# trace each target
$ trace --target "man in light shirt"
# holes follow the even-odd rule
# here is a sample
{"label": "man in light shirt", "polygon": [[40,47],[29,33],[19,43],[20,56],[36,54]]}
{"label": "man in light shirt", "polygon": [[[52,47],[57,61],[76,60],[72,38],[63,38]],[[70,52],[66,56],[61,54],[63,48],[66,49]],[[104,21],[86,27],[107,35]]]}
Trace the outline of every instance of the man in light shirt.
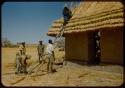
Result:
{"label": "man in light shirt", "polygon": [[21,55],[25,55],[26,53],[26,51],[25,42],[22,42],[18,49],[18,51]]}
{"label": "man in light shirt", "polygon": [[50,44],[48,44],[46,49],[48,61],[47,66],[47,71],[49,72],[53,72],[53,63],[55,59],[54,52],[54,48],[52,44],[52,40],[49,40],[48,43]]}

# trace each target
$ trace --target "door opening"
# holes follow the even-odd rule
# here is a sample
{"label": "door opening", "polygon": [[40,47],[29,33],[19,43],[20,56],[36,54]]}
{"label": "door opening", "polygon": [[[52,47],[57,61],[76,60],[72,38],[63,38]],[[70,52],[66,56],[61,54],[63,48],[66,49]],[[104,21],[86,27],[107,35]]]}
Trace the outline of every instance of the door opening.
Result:
{"label": "door opening", "polygon": [[88,64],[99,64],[100,62],[101,51],[100,48],[100,32],[99,31],[95,31],[93,32],[88,32]]}

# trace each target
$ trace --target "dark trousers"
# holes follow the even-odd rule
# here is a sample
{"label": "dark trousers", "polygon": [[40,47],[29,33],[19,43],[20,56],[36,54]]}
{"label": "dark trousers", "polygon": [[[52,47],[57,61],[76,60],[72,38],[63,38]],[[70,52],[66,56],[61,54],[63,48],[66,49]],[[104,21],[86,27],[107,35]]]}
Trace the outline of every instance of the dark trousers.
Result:
{"label": "dark trousers", "polygon": [[70,16],[62,16],[64,17],[64,21],[63,25],[65,26],[68,22],[70,18]]}
{"label": "dark trousers", "polygon": [[42,60],[42,58],[43,54],[41,52],[39,55],[39,62],[43,61]]}

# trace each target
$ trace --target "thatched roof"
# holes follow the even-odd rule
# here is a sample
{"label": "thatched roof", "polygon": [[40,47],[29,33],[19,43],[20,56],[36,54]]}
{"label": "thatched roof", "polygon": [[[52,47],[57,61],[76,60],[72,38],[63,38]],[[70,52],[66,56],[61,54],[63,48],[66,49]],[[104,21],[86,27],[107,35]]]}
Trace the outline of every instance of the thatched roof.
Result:
{"label": "thatched roof", "polygon": [[[99,30],[106,28],[115,27],[122,27],[124,25],[123,12],[124,8],[122,3],[117,1],[112,1],[108,2],[110,1],[105,2],[99,1],[84,1],[79,4],[79,6],[74,9],[73,16],[68,23],[65,28],[64,34],[65,32],[65,34],[70,33],[82,32],[89,31],[93,31],[98,29]],[[63,18],[60,19],[55,21],[52,25],[47,34],[50,36],[54,36],[58,33],[63,22]]]}

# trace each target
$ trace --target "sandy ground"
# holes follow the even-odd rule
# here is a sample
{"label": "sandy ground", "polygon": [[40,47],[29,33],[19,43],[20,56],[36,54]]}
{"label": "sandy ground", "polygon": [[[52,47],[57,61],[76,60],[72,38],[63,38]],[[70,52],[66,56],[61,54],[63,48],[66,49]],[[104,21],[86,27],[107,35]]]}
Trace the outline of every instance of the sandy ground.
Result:
{"label": "sandy ground", "polygon": [[[69,62],[65,63],[67,64],[63,66],[59,65],[54,65],[54,69],[55,68],[57,72],[53,73],[47,73],[46,70],[46,64],[42,65],[41,66],[41,67],[38,66],[39,69],[35,69],[33,73],[26,75],[23,74],[15,75],[15,54],[17,50],[17,48],[2,48],[2,77],[1,79],[4,86],[120,86],[123,82],[123,67],[118,65],[106,65],[102,64],[97,66],[93,66],[81,65],[75,63]],[[36,48],[35,47],[33,48],[27,48],[27,53],[31,55],[33,57],[28,61],[29,65],[29,70],[35,66],[34,64],[37,64],[37,60],[38,60]],[[59,52],[58,50],[59,49],[55,50],[56,56],[56,60],[62,60],[62,57],[63,59],[65,53],[62,51]]]}

